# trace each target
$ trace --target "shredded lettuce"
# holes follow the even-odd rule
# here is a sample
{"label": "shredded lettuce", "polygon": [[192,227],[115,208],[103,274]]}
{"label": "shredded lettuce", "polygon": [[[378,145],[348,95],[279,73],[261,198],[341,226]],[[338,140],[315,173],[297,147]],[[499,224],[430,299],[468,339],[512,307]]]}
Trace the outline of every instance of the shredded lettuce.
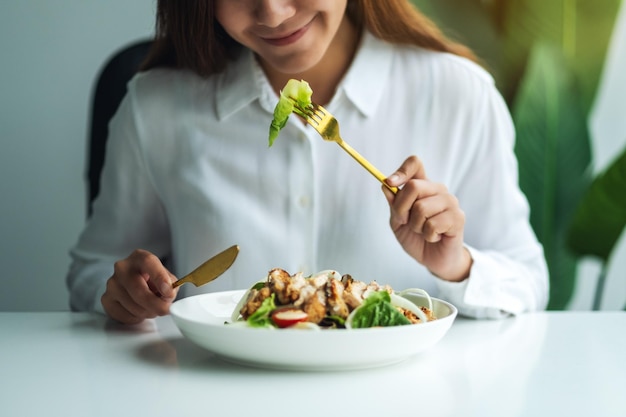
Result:
{"label": "shredded lettuce", "polygon": [[290,79],[280,93],[279,100],[274,110],[273,117],[269,131],[269,146],[271,147],[278,136],[280,131],[286,124],[289,117],[294,110],[296,105],[301,108],[308,108],[311,104],[312,90],[308,82],[301,80]]}
{"label": "shredded lettuce", "polygon": [[260,290],[265,287],[265,281],[259,281],[251,287],[251,290]]}
{"label": "shredded lettuce", "polygon": [[391,304],[391,295],[386,291],[377,291],[368,296],[363,302],[354,312],[352,319],[351,328],[358,328],[381,327],[404,325],[411,324],[409,320]]}
{"label": "shredded lettuce", "polygon": [[249,316],[247,320],[247,324],[252,327],[274,327],[270,317],[271,312],[276,309],[275,299],[275,295],[273,292],[270,297],[266,298],[261,305],[253,314]]}

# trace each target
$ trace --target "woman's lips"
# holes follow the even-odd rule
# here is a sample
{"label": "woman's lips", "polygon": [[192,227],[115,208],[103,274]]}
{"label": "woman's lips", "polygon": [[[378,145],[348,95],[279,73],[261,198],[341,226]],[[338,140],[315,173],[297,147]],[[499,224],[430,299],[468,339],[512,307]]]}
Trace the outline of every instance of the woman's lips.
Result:
{"label": "woman's lips", "polygon": [[299,40],[307,31],[311,23],[308,24],[294,32],[286,36],[273,38],[261,38],[266,42],[274,46],[283,46],[292,44]]}

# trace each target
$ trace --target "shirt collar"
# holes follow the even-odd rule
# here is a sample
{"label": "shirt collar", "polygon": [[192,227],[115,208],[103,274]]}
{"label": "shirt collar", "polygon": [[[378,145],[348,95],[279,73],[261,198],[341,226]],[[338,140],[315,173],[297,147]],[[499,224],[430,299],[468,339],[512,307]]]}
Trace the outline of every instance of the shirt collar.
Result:
{"label": "shirt collar", "polygon": [[232,62],[227,67],[225,71],[217,76],[216,102],[217,115],[220,120],[223,119],[247,106],[256,100],[261,98],[261,106],[272,112],[277,99],[270,86],[260,67],[256,61],[253,52],[246,48],[242,48],[240,55]]}
{"label": "shirt collar", "polygon": [[392,62],[392,45],[389,44],[377,38],[367,31],[365,31],[358,50],[352,65],[341,84],[340,88],[345,94],[348,99],[366,116],[370,116],[375,112],[386,89],[391,88],[387,83],[389,79],[386,75],[389,73]]}
{"label": "shirt collar", "polygon": [[[354,60],[344,79],[340,84],[337,95],[342,92],[365,116],[371,116],[375,111],[385,90],[390,87],[384,82],[389,79],[384,75],[389,73],[392,60],[392,49],[390,45],[365,31]],[[223,119],[243,108],[258,99],[265,110],[272,112],[278,98],[272,89],[251,51],[244,48],[238,58],[230,64],[224,72],[218,75],[217,80],[218,85],[216,94],[218,119]]]}

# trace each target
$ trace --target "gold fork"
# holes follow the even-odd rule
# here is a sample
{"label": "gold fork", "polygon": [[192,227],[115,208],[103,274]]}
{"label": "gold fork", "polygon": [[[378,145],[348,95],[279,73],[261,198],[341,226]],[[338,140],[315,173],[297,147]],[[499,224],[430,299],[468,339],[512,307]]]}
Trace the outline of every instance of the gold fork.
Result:
{"label": "gold fork", "polygon": [[386,182],[386,177],[374,166],[341,138],[339,131],[339,124],[335,117],[323,107],[317,104],[313,103],[309,108],[303,108],[296,104],[295,107],[295,113],[301,117],[319,133],[325,141],[334,141],[340,146],[376,178],[387,188],[395,194],[399,188],[390,186]]}

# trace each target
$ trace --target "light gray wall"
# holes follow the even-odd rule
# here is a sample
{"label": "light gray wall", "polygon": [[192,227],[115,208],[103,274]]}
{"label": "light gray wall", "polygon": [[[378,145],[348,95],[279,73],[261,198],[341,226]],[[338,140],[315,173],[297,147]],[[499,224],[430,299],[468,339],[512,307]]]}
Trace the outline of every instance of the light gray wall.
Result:
{"label": "light gray wall", "polygon": [[151,0],[1,0],[0,5],[0,153],[0,281],[0,310],[64,310],[68,308],[64,277],[69,262],[68,249],[76,239],[85,217],[85,186],[84,179],[87,123],[92,83],[103,61],[120,46],[137,39],[151,36],[153,32],[155,2]]}
{"label": "light gray wall", "polygon": [[[84,178],[88,113],[93,81],[105,59],[121,46],[137,39],[150,36],[153,30],[154,0],[0,0],[0,155],[0,283],[0,311],[67,310],[67,295],[64,280],[69,261],[68,249],[75,241],[85,219],[85,185]],[[607,295],[603,304],[604,309],[620,309],[626,301],[626,238],[622,241],[610,272]],[[591,261],[585,261],[581,270],[579,289],[570,307],[574,309],[589,309],[598,266]]]}

